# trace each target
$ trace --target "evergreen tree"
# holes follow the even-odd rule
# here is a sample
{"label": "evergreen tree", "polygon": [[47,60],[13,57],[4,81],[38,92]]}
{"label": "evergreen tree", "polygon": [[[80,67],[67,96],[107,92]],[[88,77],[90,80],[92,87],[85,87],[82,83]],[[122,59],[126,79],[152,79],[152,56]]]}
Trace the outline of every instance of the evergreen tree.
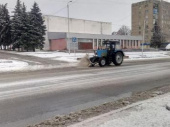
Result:
{"label": "evergreen tree", "polygon": [[22,30],[20,31],[22,31],[20,39],[22,43],[23,48],[28,51],[29,49],[30,46],[31,48],[31,38],[30,40],[31,34],[31,30],[32,28],[30,24],[30,19],[28,13],[26,12],[26,8],[24,4],[23,2],[23,4],[21,14],[22,15],[21,18],[22,25],[21,23]]}
{"label": "evergreen tree", "polygon": [[31,10],[30,14],[31,24],[32,28],[30,32],[31,32],[31,42],[33,51],[35,51],[35,48],[38,48],[42,49],[44,44],[45,37],[44,37],[46,29],[46,25],[45,27],[44,22],[41,11],[39,8],[38,4],[35,2]]}
{"label": "evergreen tree", "polygon": [[11,43],[11,33],[10,18],[9,13],[7,8],[7,4],[3,5],[1,5],[0,10],[0,44],[4,46],[6,50],[6,47],[10,45]]}
{"label": "evergreen tree", "polygon": [[152,31],[153,33],[153,35],[151,39],[151,47],[156,48],[160,48],[162,42],[165,42],[165,38],[162,33],[160,28],[156,22]]}
{"label": "evergreen tree", "polygon": [[12,39],[13,44],[13,48],[21,48],[23,44],[21,39],[22,29],[23,29],[22,26],[22,19],[21,21],[22,15],[22,6],[20,0],[17,0],[17,3],[13,13],[14,13],[14,15],[12,19],[11,25]]}
{"label": "evergreen tree", "polygon": [[0,5],[0,47],[2,50],[2,46],[1,35],[2,31],[1,33],[2,29],[2,22],[3,24],[2,15],[3,15],[2,10],[2,5]]}

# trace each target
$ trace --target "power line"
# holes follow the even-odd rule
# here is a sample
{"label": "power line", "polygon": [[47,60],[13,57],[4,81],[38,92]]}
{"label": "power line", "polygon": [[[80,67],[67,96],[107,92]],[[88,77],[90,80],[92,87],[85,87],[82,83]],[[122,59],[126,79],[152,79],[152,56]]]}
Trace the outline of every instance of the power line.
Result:
{"label": "power line", "polygon": [[[55,14],[57,14],[67,8],[67,5],[65,6],[57,11],[57,12],[52,13],[52,15]],[[76,0],[74,1],[70,4],[70,6],[78,1],[79,0]]]}
{"label": "power line", "polygon": [[[121,2],[117,2],[109,0],[107,1],[109,2],[104,1],[106,2],[100,2],[102,3],[96,2],[76,2],[79,0],[76,0],[69,5],[71,5],[76,3],[77,4],[89,4],[87,5],[94,4],[103,4],[101,5],[106,4],[110,4],[110,2],[114,2],[116,4],[120,4],[127,5],[132,4],[132,2],[126,3],[128,2],[125,3]],[[56,14],[62,11],[68,7],[66,6],[64,6],[64,7],[53,13],[51,14]]]}
{"label": "power line", "polygon": [[130,17],[129,16],[132,14],[128,14],[127,16],[117,21],[117,22],[121,22],[121,21],[126,19]]}
{"label": "power line", "polygon": [[56,12],[52,13],[52,15],[55,14],[57,14],[63,10],[67,8],[67,6],[64,6],[64,7],[60,9]]}

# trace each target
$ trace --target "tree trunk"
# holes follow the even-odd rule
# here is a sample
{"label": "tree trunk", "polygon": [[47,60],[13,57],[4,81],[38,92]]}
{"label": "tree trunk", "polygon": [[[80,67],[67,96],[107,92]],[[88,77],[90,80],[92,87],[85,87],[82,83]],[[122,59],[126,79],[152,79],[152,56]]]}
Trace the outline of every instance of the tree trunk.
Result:
{"label": "tree trunk", "polygon": [[33,44],[32,49],[34,53],[35,51],[35,46]]}

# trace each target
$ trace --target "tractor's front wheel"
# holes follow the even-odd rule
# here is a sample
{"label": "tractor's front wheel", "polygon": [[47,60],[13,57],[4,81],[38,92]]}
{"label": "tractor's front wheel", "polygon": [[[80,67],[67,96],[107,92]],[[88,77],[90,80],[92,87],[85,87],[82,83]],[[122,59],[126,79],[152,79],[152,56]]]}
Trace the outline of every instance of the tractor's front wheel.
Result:
{"label": "tractor's front wheel", "polygon": [[123,62],[123,54],[121,52],[117,52],[114,57],[113,62],[116,66],[120,66]]}
{"label": "tractor's front wheel", "polygon": [[106,59],[105,58],[101,58],[100,60],[99,58],[99,65],[100,67],[104,67],[106,64]]}

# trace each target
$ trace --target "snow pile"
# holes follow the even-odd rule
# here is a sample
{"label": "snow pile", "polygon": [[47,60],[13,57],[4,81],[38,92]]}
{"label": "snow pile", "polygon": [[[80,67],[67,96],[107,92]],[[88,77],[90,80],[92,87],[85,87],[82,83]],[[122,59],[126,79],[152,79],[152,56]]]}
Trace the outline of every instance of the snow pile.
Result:
{"label": "snow pile", "polygon": [[113,125],[116,127],[170,127],[170,110],[169,112],[166,108],[166,106],[170,101],[170,94],[166,94],[168,95],[161,96],[157,98],[152,99],[145,101],[142,103],[136,106],[133,106],[122,111],[120,111],[116,113],[109,116],[111,120],[107,121],[104,123],[99,125],[98,127],[113,127]]}
{"label": "snow pile", "polygon": [[24,68],[28,66],[28,63],[20,61],[14,60],[12,60],[0,59],[0,71],[3,72],[1,71],[6,71],[19,70]]}
{"label": "snow pile", "polygon": [[166,49],[170,49],[170,45],[169,43],[166,47]]}
{"label": "snow pile", "polygon": [[140,52],[125,52],[125,55],[130,57],[128,58],[132,60],[139,59],[152,59],[161,58],[165,58],[170,57],[168,54],[168,52],[144,52],[142,57],[142,53]]}
{"label": "snow pile", "polygon": [[88,67],[90,64],[89,55],[87,53],[80,61],[78,65],[78,66],[83,67]]}

